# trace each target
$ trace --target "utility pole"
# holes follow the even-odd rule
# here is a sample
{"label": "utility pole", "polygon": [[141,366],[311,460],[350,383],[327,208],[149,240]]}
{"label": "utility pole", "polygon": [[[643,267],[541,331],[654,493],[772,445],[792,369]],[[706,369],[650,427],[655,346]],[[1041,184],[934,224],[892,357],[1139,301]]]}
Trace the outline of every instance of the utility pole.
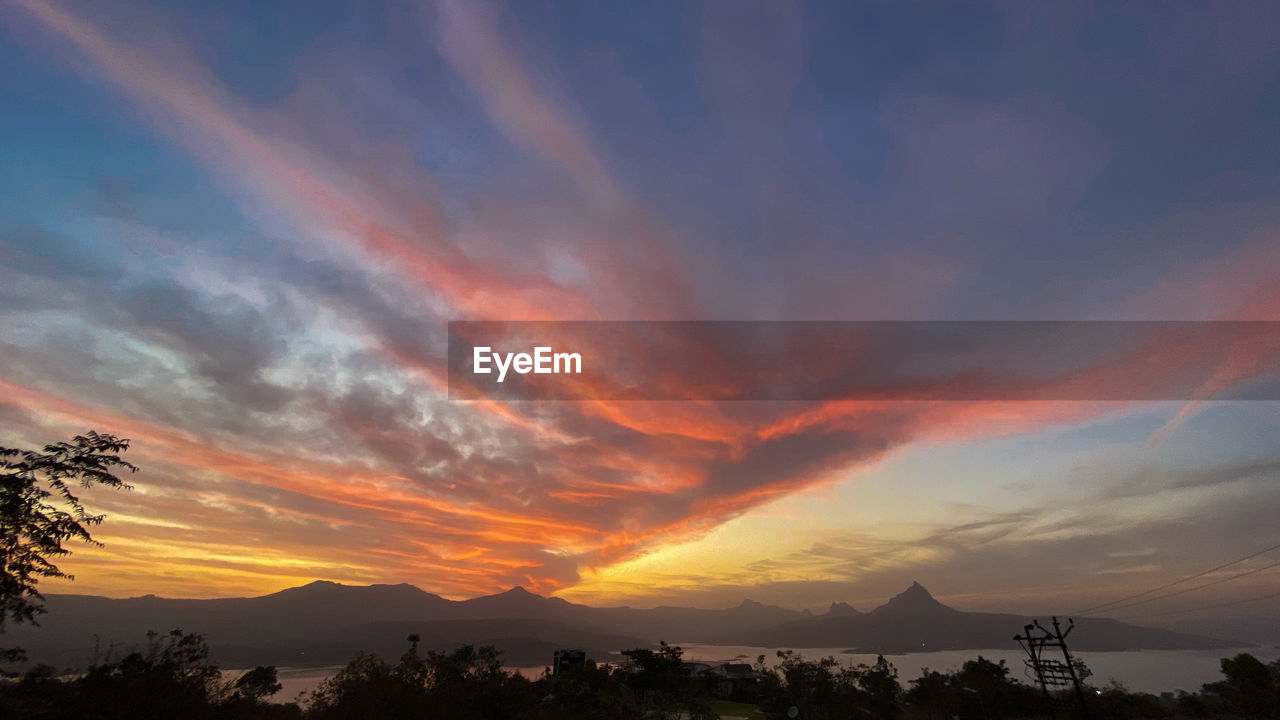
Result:
{"label": "utility pole", "polygon": [[1048,688],[1049,683],[1042,669],[1040,657],[1042,650],[1042,641],[1047,638],[1036,637],[1031,634],[1036,625],[1028,624],[1024,626],[1025,635],[1015,635],[1014,638],[1028,654],[1027,664],[1033,671],[1044,695],[1051,720],[1056,720],[1056,713],[1054,709],[1054,699]]}
{"label": "utility pole", "polygon": [[[1050,686],[1059,687],[1073,686],[1080,706],[1081,715],[1085,720],[1089,720],[1090,716],[1080,678],[1065,639],[1075,627],[1071,618],[1064,633],[1055,615],[1052,619],[1052,632],[1036,621],[1023,627],[1025,635],[1018,635],[1014,637],[1028,654],[1027,664],[1034,672],[1048,703],[1051,717],[1056,720]],[[1064,660],[1044,656],[1045,648],[1059,648]]]}

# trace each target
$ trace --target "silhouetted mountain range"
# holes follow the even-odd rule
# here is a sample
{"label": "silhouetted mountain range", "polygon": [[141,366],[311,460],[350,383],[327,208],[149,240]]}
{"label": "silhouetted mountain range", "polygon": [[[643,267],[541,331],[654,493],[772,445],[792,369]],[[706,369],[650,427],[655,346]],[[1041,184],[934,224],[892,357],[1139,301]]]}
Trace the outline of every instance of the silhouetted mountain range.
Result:
{"label": "silhouetted mountain range", "polygon": [[[68,667],[84,666],[113,646],[116,651],[142,643],[148,630],[163,632],[176,628],[206,634],[216,659],[226,667],[272,663],[283,666],[323,666],[343,663],[361,649],[394,658],[404,651],[408,633],[419,633],[424,648],[447,650],[466,643],[498,645],[511,665],[545,665],[556,647],[585,647],[599,658],[625,648],[651,646],[661,638],[669,641],[777,647],[858,649],[869,652],[907,652],[1017,647],[1011,639],[1030,619],[1021,615],[963,612],[941,604],[919,583],[865,614],[844,603],[835,603],[821,615],[747,601],[728,609],[594,607],[536,595],[518,587],[498,594],[454,602],[407,584],[355,586],[319,581],[260,597],[198,600],[161,598],[151,595],[126,599],[50,594],[40,628],[12,624],[1,645],[25,647],[33,661]],[[1110,619],[1077,618],[1072,645],[1081,650],[1206,649],[1242,646],[1246,643],[1136,626]]]}
{"label": "silhouetted mountain range", "polygon": [[[850,648],[871,652],[912,652],[1017,647],[1011,639],[1030,619],[1019,615],[957,611],[939,602],[918,582],[869,613],[820,616],[761,630],[747,637],[749,644],[767,646],[821,647],[837,640]],[[1248,645],[1244,643],[1133,625],[1107,618],[1076,618],[1076,628],[1071,637],[1071,644],[1075,649],[1098,651],[1153,649],[1207,649]]]}

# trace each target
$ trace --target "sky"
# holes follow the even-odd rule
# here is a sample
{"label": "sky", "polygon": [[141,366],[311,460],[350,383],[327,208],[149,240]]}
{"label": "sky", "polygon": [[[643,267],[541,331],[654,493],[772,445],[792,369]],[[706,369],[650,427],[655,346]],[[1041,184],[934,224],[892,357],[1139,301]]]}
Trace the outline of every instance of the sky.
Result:
{"label": "sky", "polygon": [[[1113,600],[1280,544],[1280,403],[1259,401],[853,402],[462,402],[446,396],[446,322],[469,320],[1280,320],[1280,37],[1275,3],[913,3],[314,2],[62,3],[18,0],[0,9],[0,445],[30,448],[92,428],[132,439],[133,491],[85,493],[109,519],[62,564],[75,580],[43,582],[45,591],[195,597],[261,594],[319,579],[356,584],[405,582],[456,599],[514,587],[595,604],[731,606],[745,599],[816,610],[837,599],[867,610],[916,580],[959,609],[1063,612]],[[1263,613],[1280,577],[1267,554],[1206,578],[1257,573],[1111,615],[1173,616],[1229,602],[1232,613]],[[1137,382],[1152,372],[1151,360],[1117,365],[1115,377]]]}

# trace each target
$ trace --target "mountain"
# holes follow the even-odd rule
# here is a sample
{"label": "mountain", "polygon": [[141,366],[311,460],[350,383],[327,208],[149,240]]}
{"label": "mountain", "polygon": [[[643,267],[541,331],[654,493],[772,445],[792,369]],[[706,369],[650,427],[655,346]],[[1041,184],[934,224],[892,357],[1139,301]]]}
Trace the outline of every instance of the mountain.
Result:
{"label": "mountain", "polygon": [[63,667],[81,667],[108,653],[116,655],[145,643],[148,631],[167,632],[175,628],[205,634],[215,659],[226,667],[272,663],[284,666],[318,666],[344,663],[360,650],[394,658],[404,651],[408,634],[419,633],[423,649],[450,650],[463,644],[494,645],[504,650],[507,663],[532,666],[549,662],[553,650],[567,646],[587,648],[600,658],[624,648],[648,646],[648,640],[587,626],[574,615],[591,609],[518,589],[459,602],[449,600],[407,584],[358,586],[318,581],[259,597],[214,599],[167,599],[152,595],[123,599],[90,596],[51,594],[46,597],[47,614],[40,617],[40,626],[9,625],[1,644],[26,648],[32,661]]}
{"label": "mountain", "polygon": [[629,633],[649,638],[653,641],[696,642],[719,644],[737,644],[739,640],[760,628],[811,618],[811,612],[797,611],[747,600],[737,606],[725,609],[708,609],[662,606],[649,610],[628,608],[591,608],[581,617],[593,626],[624,629]]}
{"label": "mountain", "polygon": [[[958,611],[939,602],[918,582],[908,589],[866,614],[833,617],[828,615],[759,630],[745,639],[747,644],[767,646],[814,647],[841,646],[862,651],[895,653],[998,648],[1018,648],[1013,636],[1034,618],[1017,615]],[[1247,644],[1160,629],[1141,627],[1106,618],[1078,618],[1070,642],[1072,648],[1085,651],[1203,649],[1238,647]]]}
{"label": "mountain", "polygon": [[212,599],[169,599],[148,595],[123,600],[92,596],[48,594],[46,604],[48,613],[40,618],[41,627],[11,626],[6,634],[21,638],[28,634],[70,640],[99,636],[102,648],[114,642],[136,642],[149,630],[167,631],[176,628],[198,631],[229,642],[254,642],[266,631],[269,635],[283,637],[309,634],[320,628],[348,625],[369,620],[396,620],[443,619],[456,616],[453,608],[457,603],[406,584],[392,585],[348,586],[330,582],[319,581],[260,597]]}
{"label": "mountain", "polygon": [[841,617],[861,614],[857,610],[847,603],[843,602],[833,602],[822,617]]}
{"label": "mountain", "polygon": [[[495,645],[506,652],[506,662],[522,666],[549,663],[550,653],[559,647],[584,647],[600,658],[630,647],[650,646],[659,641],[776,647],[860,649],[872,652],[907,652],[1017,647],[1011,638],[1032,619],[1020,615],[962,612],[940,603],[918,582],[866,614],[838,601],[820,615],[749,601],[725,609],[594,607],[541,596],[520,588],[462,601],[450,600],[406,584],[355,586],[319,581],[259,597],[197,600],[160,598],[152,595],[123,599],[50,593],[40,627],[10,625],[1,645],[24,647],[33,661],[64,667],[83,667],[110,649],[115,653],[142,643],[149,630],[164,632],[177,628],[206,635],[216,661],[230,667],[270,663],[286,666],[338,665],[363,650],[395,658],[405,649],[407,634],[419,633],[424,649],[448,650],[466,643]],[[1081,650],[1191,649],[1241,647],[1243,643],[1132,625],[1110,619],[1077,618],[1071,646]]]}
{"label": "mountain", "polygon": [[325,667],[345,664],[358,651],[369,652],[393,661],[408,648],[407,637],[411,634],[420,635],[420,651],[451,651],[465,644],[480,646],[492,645],[502,650],[504,661],[510,666],[533,667],[549,665],[555,650],[568,647],[585,649],[593,658],[619,660],[621,649],[647,646],[648,642],[635,637],[596,631],[566,623],[544,620],[490,618],[423,621],[382,621],[337,627],[299,637],[264,640],[246,644],[214,644],[211,651],[224,667],[250,667],[260,664],[299,667]]}
{"label": "mountain", "polygon": [[478,597],[456,603],[455,612],[457,617],[470,619],[503,618],[572,619],[580,616],[582,612],[592,610],[588,606],[573,604],[559,598],[550,598],[537,595],[518,586],[499,594]]}
{"label": "mountain", "polygon": [[871,614],[883,619],[900,617],[909,618],[915,618],[924,615],[946,615],[958,612],[938,602],[919,582],[914,582],[909,588],[890,599],[883,605],[872,610]]}

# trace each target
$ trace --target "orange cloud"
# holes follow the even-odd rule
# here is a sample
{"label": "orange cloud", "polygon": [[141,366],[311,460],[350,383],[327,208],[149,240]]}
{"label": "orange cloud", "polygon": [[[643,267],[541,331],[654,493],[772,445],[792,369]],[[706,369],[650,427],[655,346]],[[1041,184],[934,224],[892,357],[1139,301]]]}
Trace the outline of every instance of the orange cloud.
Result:
{"label": "orange cloud", "polygon": [[[636,557],[661,544],[685,540],[783,496],[840,480],[912,441],[1013,432],[1096,417],[1115,406],[1097,403],[836,401],[817,403],[622,402],[609,400],[608,386],[586,382],[576,388],[580,402],[543,405],[483,400],[449,406],[461,439],[439,437],[420,425],[387,428],[357,416],[327,419],[341,439],[360,429],[421,452],[410,462],[351,457],[340,450],[273,446],[268,439],[202,436],[70,398],[71,390],[45,391],[0,380],[4,399],[63,429],[91,426],[133,438],[140,465],[154,464],[173,485],[167,488],[142,477],[137,496],[105,500],[124,516],[161,518],[181,526],[122,522],[106,552],[85,555],[123,577],[116,591],[149,590],[149,578],[185,574],[166,583],[200,592],[323,574],[333,579],[409,580],[451,596],[493,590],[518,580],[544,592],[572,585],[580,568],[599,567]],[[493,18],[471,4],[443,3],[441,46],[508,138],[561,168],[598,202],[600,242],[583,241],[580,257],[597,286],[566,287],[549,280],[544,270],[464,247],[425,199],[407,205],[291,134],[263,130],[274,125],[236,99],[187,57],[151,57],[50,2],[19,0],[41,22],[71,42],[99,71],[171,122],[160,125],[206,163],[263,192],[269,204],[301,228],[300,239],[314,250],[355,258],[361,272],[395,278],[441,315],[526,319],[592,318],[616,307],[625,316],[693,316],[691,293],[655,224],[628,202],[567,108],[550,98],[496,30]],[[1159,337],[1107,365],[1051,379],[1046,390],[1151,383],[1172,358],[1189,366],[1209,361],[1220,348],[1179,346]],[[368,328],[387,365],[442,395],[445,380],[438,361],[391,334]],[[1233,352],[1204,392],[1216,392],[1247,377],[1259,357],[1243,348]],[[849,358],[816,350],[796,353],[814,360],[797,371],[821,378],[840,373]],[[712,379],[726,372],[733,360],[695,343],[696,360]],[[459,448],[454,458],[424,457],[442,441]],[[678,384],[678,376],[659,374],[658,383]]]}

